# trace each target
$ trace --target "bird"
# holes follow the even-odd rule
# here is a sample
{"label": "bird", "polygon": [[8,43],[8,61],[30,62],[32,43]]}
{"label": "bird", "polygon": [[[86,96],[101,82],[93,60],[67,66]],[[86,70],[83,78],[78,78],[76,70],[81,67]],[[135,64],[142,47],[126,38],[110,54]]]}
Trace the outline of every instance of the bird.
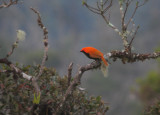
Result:
{"label": "bird", "polygon": [[108,73],[108,69],[109,63],[108,62],[104,57],[104,56],[102,52],[93,47],[85,47],[81,49],[80,52],[84,53],[88,58],[93,59],[96,61],[99,60],[101,60],[102,64],[101,62],[101,70],[106,78]]}

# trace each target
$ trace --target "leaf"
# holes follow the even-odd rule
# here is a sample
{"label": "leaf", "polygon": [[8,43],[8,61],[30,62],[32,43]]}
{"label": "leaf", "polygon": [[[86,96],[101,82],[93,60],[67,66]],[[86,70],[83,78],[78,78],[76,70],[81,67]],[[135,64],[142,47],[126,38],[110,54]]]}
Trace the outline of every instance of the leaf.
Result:
{"label": "leaf", "polygon": [[40,100],[40,92],[36,98],[36,94],[34,92],[34,98],[33,103],[35,104],[39,104]]}
{"label": "leaf", "polygon": [[99,102],[101,101],[101,96],[97,96],[96,101]]}

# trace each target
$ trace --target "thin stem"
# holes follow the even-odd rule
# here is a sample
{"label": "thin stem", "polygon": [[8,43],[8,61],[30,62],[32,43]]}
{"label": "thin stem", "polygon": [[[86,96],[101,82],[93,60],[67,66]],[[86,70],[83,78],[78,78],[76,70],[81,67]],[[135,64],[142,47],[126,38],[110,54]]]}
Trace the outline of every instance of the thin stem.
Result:
{"label": "thin stem", "polygon": [[134,40],[139,28],[139,26],[137,26],[136,30],[129,44],[129,47],[131,47],[133,40]]}
{"label": "thin stem", "polygon": [[36,78],[37,79],[40,77],[43,71],[43,67],[44,67],[46,60],[47,62],[48,56],[48,30],[47,29],[43,24],[41,20],[41,17],[39,12],[33,8],[31,8],[32,11],[37,14],[38,17],[37,22],[39,26],[40,26],[43,31],[44,38],[43,43],[44,41],[44,53],[41,65],[39,72]]}

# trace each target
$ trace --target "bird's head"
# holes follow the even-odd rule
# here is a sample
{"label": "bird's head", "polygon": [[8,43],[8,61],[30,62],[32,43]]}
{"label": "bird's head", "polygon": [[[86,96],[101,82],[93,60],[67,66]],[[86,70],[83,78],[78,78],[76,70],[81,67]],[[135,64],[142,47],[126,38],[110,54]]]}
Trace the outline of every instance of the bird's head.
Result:
{"label": "bird's head", "polygon": [[79,51],[83,53],[85,52],[85,49],[83,48]]}
{"label": "bird's head", "polygon": [[80,52],[84,53],[88,53],[88,47],[83,47],[85,48],[82,48]]}

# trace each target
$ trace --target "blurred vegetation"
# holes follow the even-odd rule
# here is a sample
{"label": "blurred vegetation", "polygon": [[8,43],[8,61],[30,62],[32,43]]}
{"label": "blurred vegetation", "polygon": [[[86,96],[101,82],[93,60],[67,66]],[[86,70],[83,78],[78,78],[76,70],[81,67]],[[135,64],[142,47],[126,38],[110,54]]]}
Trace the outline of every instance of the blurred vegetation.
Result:
{"label": "blurred vegetation", "polygon": [[145,115],[160,115],[160,101],[159,101],[153,105],[146,108],[144,114]]}
{"label": "blurred vegetation", "polygon": [[[25,114],[47,115],[52,115],[53,111],[54,112],[61,102],[66,91],[68,87],[68,78],[67,76],[61,77],[57,74],[55,69],[53,68],[49,68],[45,67],[42,76],[38,79],[38,83],[41,91],[40,102],[39,104],[34,104],[33,102],[35,93],[34,88],[32,85],[32,82],[27,80],[23,78],[19,78],[19,76],[17,75],[13,75],[10,68],[4,65],[0,65],[3,70],[7,70],[7,72],[3,72],[5,73],[0,72],[0,113],[1,115],[12,114],[20,114],[18,115]],[[81,90],[77,87],[69,97],[64,105],[63,113],[60,114],[67,115],[82,115],[99,114],[106,113],[108,109],[108,106],[101,100],[101,96],[93,97],[87,97],[87,93],[86,92]],[[17,64],[22,71],[30,75],[34,75],[38,73],[39,69],[40,66],[23,66],[21,67]]]}
{"label": "blurred vegetation", "polygon": [[156,71],[151,71],[146,78],[139,78],[137,81],[137,82],[139,86],[139,90],[138,93],[139,91],[138,95],[144,104],[145,105],[149,105],[153,103],[153,101],[157,99],[160,95],[160,87],[159,89],[160,85],[160,73]]}
{"label": "blurred vegetation", "polygon": [[[160,115],[160,70],[159,72],[160,68],[160,58],[158,58],[157,61],[157,66],[158,64],[157,70],[153,70],[148,73],[147,77],[143,78],[138,78],[137,81],[139,88],[137,91],[137,94],[141,100],[145,108],[144,113],[142,114],[147,115]],[[160,48],[159,48],[155,51],[160,51]]]}

